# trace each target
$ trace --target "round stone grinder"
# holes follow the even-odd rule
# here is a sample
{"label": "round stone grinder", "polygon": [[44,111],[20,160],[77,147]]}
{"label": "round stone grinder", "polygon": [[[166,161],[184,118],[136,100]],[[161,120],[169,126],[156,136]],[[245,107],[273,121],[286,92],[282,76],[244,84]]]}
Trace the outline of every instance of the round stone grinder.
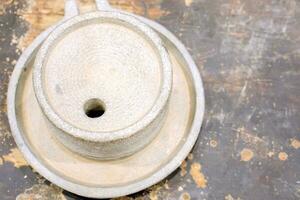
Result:
{"label": "round stone grinder", "polygon": [[58,130],[53,132],[62,143],[73,151],[89,157],[100,159],[114,159],[130,155],[139,150],[151,141],[158,132],[167,109],[167,103],[171,89],[172,74],[170,61],[167,53],[163,46],[160,38],[152,29],[130,15],[117,12],[105,11],[107,12],[93,12],[73,17],[60,25],[51,33],[41,47],[35,61],[33,81],[36,97],[45,115]]}
{"label": "round stone grinder", "polygon": [[8,118],[15,141],[26,159],[36,171],[53,183],[69,191],[86,197],[101,198],[118,197],[140,191],[162,180],[178,167],[191,150],[198,136],[202,122],[204,110],[204,96],[201,78],[196,66],[184,46],[165,28],[153,21],[125,12],[111,8],[105,0],[96,0],[98,11],[83,14],[79,14],[75,0],[66,0],[65,18],[39,35],[23,53],[14,69],[9,86],[8,95]]}

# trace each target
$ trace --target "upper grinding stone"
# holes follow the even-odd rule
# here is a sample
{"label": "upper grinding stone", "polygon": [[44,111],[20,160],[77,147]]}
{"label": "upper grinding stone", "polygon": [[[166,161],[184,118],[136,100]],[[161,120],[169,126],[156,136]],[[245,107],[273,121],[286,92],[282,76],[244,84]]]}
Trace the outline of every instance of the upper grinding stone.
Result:
{"label": "upper grinding stone", "polygon": [[[107,13],[100,15],[91,13],[68,21],[50,35],[41,49],[35,64],[35,88],[38,99],[46,115],[50,115],[50,120],[56,124],[56,122],[63,122],[62,129],[66,123],[71,131],[75,129],[91,132],[112,132],[121,130],[134,125],[145,118],[154,118],[160,112],[167,102],[171,86],[171,69],[167,54],[156,34],[148,27],[126,15],[114,15]],[[105,113],[100,117],[92,118],[87,116],[85,108],[86,103],[94,99],[99,100]],[[142,128],[148,125],[144,123]]]}

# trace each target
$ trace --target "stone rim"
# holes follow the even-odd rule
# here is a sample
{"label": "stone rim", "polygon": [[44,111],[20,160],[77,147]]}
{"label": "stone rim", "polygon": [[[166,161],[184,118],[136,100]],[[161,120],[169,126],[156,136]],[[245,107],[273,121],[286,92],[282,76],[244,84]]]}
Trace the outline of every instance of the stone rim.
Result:
{"label": "stone rim", "polygon": [[[71,18],[53,30],[49,37],[46,39],[37,55],[34,66],[33,77],[33,82],[36,98],[46,117],[58,128],[66,133],[75,137],[94,142],[108,142],[128,138],[138,133],[149,126],[166,107],[170,95],[172,84],[172,67],[167,53],[159,36],[149,27],[133,16],[126,13],[113,11],[105,11],[99,12],[93,12]],[[75,127],[62,119],[51,107],[43,91],[42,74],[43,64],[47,55],[53,44],[60,36],[62,34],[69,29],[86,20],[93,20],[98,18],[110,18],[116,20],[120,20],[133,26],[143,33],[156,49],[160,58],[163,77],[160,93],[151,109],[143,117],[143,118],[126,128],[114,131],[102,132],[88,131]]]}

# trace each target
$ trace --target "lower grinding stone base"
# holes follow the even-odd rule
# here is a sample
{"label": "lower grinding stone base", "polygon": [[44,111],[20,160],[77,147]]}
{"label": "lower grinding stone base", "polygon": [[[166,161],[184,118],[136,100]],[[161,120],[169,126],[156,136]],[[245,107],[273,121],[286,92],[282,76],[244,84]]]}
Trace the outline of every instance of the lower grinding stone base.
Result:
{"label": "lower grinding stone base", "polygon": [[80,184],[91,185],[98,187],[102,187],[122,185],[141,180],[145,177],[149,176],[159,169],[162,165],[170,160],[184,141],[185,137],[189,130],[191,121],[193,116],[193,98],[184,73],[178,63],[173,66],[174,74],[173,89],[165,122],[158,136],[145,148],[141,151],[131,156],[124,159],[108,161],[97,161],[79,156],[66,149],[63,145],[59,143],[51,132],[57,131],[49,121],[44,116],[36,100],[32,85],[32,65],[29,65],[22,78],[24,82],[19,89],[19,96],[17,104],[17,114],[19,123],[22,127],[23,132],[33,152],[53,171],[70,180],[75,181]]}
{"label": "lower grinding stone base", "polygon": [[[148,187],[163,179],[179,166],[194,144],[199,132],[202,121],[204,109],[204,97],[201,79],[195,66],[191,58],[184,48],[168,31],[152,21],[151,26],[155,25],[158,30],[163,30],[165,35],[173,39],[171,41],[162,35],[166,48],[170,54],[173,66],[173,87],[168,110],[165,122],[157,137],[147,146],[139,152],[131,156],[119,160],[105,161],[99,161],[88,159],[73,153],[59,143],[52,133],[55,130],[43,115],[34,96],[32,81],[32,68],[34,57],[34,53],[30,56],[31,61],[27,61],[26,54],[17,65],[17,69],[12,76],[11,90],[8,96],[8,108],[10,109],[9,118],[15,140],[28,162],[43,176],[59,186],[69,191],[83,196],[101,198],[116,197],[133,193],[139,191]],[[47,32],[42,35],[38,41],[45,36]],[[31,49],[39,42],[35,42]],[[30,50],[25,53],[30,54]],[[15,95],[13,91],[17,91]]]}

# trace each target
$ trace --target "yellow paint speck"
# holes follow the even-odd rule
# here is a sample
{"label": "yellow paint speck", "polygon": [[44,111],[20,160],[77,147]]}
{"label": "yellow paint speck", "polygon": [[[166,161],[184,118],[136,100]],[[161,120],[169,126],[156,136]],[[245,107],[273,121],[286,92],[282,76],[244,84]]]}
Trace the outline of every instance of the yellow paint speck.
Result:
{"label": "yellow paint speck", "polygon": [[284,152],[280,152],[278,155],[278,158],[282,161],[284,161],[288,159],[288,154]]}
{"label": "yellow paint speck", "polygon": [[214,148],[217,147],[218,144],[216,140],[210,140],[210,146]]}
{"label": "yellow paint speck", "polygon": [[168,190],[170,189],[170,188],[167,182],[164,184],[164,188]]}
{"label": "yellow paint speck", "polygon": [[4,161],[6,162],[10,162],[17,168],[24,166],[28,166],[28,164],[21,153],[17,148],[12,148],[14,149],[11,149],[9,154],[3,156]]}
{"label": "yellow paint speck", "polygon": [[183,200],[190,200],[191,198],[190,194],[186,192],[185,192],[182,194],[180,199]]}
{"label": "yellow paint speck", "polygon": [[157,192],[155,191],[151,191],[149,195],[150,200],[158,200]]}
{"label": "yellow paint speck", "polygon": [[189,5],[190,7],[193,2],[193,0],[185,0],[185,5],[189,7]]}
{"label": "yellow paint speck", "polygon": [[197,187],[202,188],[206,188],[207,185],[207,181],[204,175],[201,171],[201,167],[200,163],[194,163],[191,165],[190,174],[192,177],[197,186]]}
{"label": "yellow paint speck", "polygon": [[192,160],[194,156],[193,155],[191,152],[188,156],[188,159],[191,160]]}
{"label": "yellow paint speck", "polygon": [[274,152],[270,151],[270,153],[269,151],[267,155],[269,156],[267,157],[271,157],[274,156]]}
{"label": "yellow paint speck", "polygon": [[187,174],[187,170],[186,169],[187,165],[186,161],[183,161],[180,167],[181,170],[180,173],[181,176],[185,176]]}
{"label": "yellow paint speck", "polygon": [[251,160],[253,158],[254,154],[252,150],[247,148],[245,148],[241,151],[240,155],[241,157],[241,161],[247,162]]}
{"label": "yellow paint speck", "polygon": [[149,199],[152,200],[157,200],[159,199],[158,195],[160,191],[163,187],[163,183],[162,183],[155,185],[150,188],[149,189],[150,193],[149,194]]}
{"label": "yellow paint speck", "polygon": [[225,196],[225,200],[234,200],[234,198],[230,195],[232,194],[227,194],[229,195]]}
{"label": "yellow paint speck", "polygon": [[296,139],[291,139],[291,146],[296,149],[300,148],[300,141]]}
{"label": "yellow paint speck", "polygon": [[241,198],[237,197],[236,199],[230,194],[227,195],[227,197],[226,195],[224,199],[227,200],[241,200]]}

